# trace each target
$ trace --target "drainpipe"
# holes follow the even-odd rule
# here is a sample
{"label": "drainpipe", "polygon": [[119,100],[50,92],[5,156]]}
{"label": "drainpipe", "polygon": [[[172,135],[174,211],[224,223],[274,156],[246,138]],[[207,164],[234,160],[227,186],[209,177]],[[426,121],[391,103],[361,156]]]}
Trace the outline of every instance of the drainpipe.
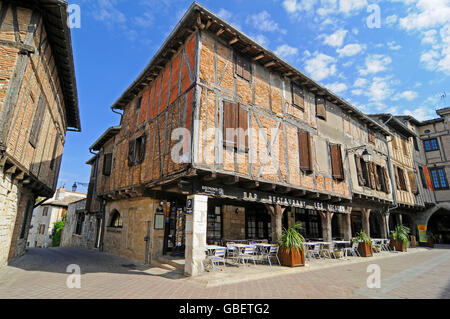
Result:
{"label": "drainpipe", "polygon": [[121,113],[117,111],[114,110],[117,110],[113,107],[111,107],[111,110],[112,112],[120,115],[120,126],[122,123],[123,113]]}

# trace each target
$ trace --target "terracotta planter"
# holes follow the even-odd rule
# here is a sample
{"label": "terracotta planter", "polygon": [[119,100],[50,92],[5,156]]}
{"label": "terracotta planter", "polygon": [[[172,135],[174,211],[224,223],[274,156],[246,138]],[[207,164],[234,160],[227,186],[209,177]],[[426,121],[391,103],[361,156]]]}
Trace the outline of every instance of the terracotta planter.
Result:
{"label": "terracotta planter", "polygon": [[391,248],[395,249],[396,251],[405,252],[407,251],[407,243],[403,243],[403,241],[399,240],[391,240]]}
{"label": "terracotta planter", "polygon": [[373,255],[372,247],[371,243],[360,242],[358,246],[358,251],[362,258],[363,257],[372,257]]}
{"label": "terracotta planter", "polygon": [[416,248],[417,245],[416,238],[415,236],[411,236],[410,247],[412,248]]}
{"label": "terracotta planter", "polygon": [[292,248],[290,249],[285,249],[281,247],[280,248],[278,254],[278,256],[282,265],[290,267],[294,267],[303,266],[305,265],[305,258],[304,251],[302,250],[297,250]]}

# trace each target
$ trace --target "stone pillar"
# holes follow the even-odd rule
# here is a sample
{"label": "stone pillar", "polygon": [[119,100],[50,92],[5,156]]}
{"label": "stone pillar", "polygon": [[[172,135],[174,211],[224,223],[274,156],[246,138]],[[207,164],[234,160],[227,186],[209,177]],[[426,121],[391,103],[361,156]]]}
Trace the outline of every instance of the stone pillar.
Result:
{"label": "stone pillar", "polygon": [[278,243],[281,237],[282,233],[282,215],[286,208],[282,208],[279,204],[271,205],[267,205],[266,203],[266,206],[270,213],[271,217],[271,231],[272,243]]}
{"label": "stone pillar", "polygon": [[362,208],[361,210],[362,214],[362,228],[365,233],[370,237],[370,223],[369,219],[371,210],[369,209]]}
{"label": "stone pillar", "polygon": [[351,220],[351,213],[347,214],[346,213],[343,217],[344,223],[344,240],[347,241],[351,241],[352,237]]}
{"label": "stone pillar", "polygon": [[332,218],[334,214],[335,213],[329,212],[320,212],[320,213],[322,224],[323,241],[327,242],[332,241]]}
{"label": "stone pillar", "polygon": [[204,266],[203,262],[205,259],[206,238],[207,234],[207,205],[208,197],[201,195],[192,195],[187,198],[193,201],[193,214],[186,214],[185,237],[185,274],[188,276],[196,276],[204,272]]}
{"label": "stone pillar", "polygon": [[387,234],[388,239],[390,235],[390,230],[389,223],[390,213],[386,212],[388,213],[385,213],[385,219]]}

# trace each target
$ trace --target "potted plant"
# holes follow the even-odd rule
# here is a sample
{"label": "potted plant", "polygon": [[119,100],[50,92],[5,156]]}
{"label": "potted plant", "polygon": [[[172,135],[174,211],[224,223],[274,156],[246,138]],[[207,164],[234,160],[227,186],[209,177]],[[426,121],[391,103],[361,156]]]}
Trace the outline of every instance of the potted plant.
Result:
{"label": "potted plant", "polygon": [[391,247],[397,251],[405,252],[407,251],[407,247],[409,240],[409,235],[410,229],[407,227],[403,225],[397,225],[394,231],[391,232]]}
{"label": "potted plant", "polygon": [[343,256],[343,251],[344,250],[340,249],[335,248],[334,250],[334,254],[336,258],[342,258]]}
{"label": "potted plant", "polygon": [[374,248],[376,252],[377,253],[381,253],[381,245],[380,244],[376,244]]}
{"label": "potted plant", "polygon": [[358,249],[358,251],[361,257],[372,257],[373,255],[371,241],[369,236],[363,231],[361,231],[355,238],[354,240],[358,242],[359,242]]}
{"label": "potted plant", "polygon": [[296,230],[302,228],[301,224],[296,224],[287,229],[284,229],[279,242],[280,250],[279,248],[278,256],[282,265],[291,267],[304,266],[305,264],[305,250],[304,246],[305,238]]}

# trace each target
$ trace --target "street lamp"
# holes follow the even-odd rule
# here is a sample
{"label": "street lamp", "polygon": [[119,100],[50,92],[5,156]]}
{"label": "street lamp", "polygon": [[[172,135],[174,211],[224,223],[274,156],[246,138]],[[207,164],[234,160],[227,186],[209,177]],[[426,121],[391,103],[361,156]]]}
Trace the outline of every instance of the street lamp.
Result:
{"label": "street lamp", "polygon": [[367,163],[371,161],[372,158],[371,155],[367,149],[364,149],[364,150],[361,156],[362,156],[363,161]]}

